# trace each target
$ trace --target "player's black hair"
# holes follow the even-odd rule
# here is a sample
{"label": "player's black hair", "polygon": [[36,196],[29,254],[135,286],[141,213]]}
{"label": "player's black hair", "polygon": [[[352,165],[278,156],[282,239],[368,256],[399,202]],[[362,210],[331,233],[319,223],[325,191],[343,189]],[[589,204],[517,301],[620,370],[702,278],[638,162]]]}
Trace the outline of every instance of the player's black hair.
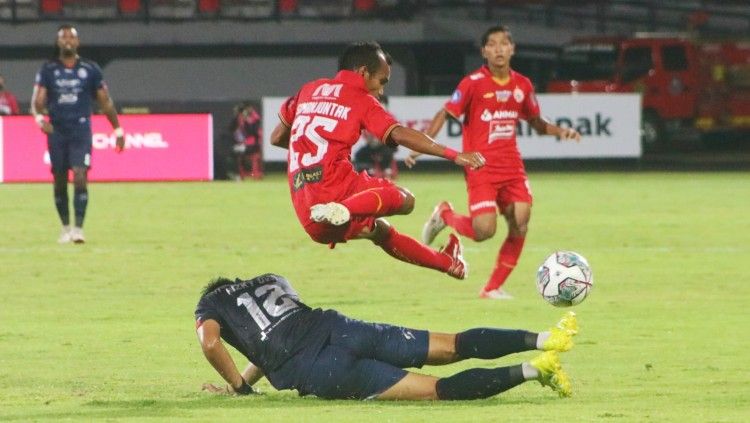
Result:
{"label": "player's black hair", "polygon": [[513,43],[512,33],[508,27],[504,25],[497,25],[489,28],[484,32],[481,38],[481,45],[482,47],[486,45],[490,36],[495,33],[500,32],[504,32],[507,36],[511,43]]}
{"label": "player's black hair", "polygon": [[372,74],[378,71],[380,66],[379,54],[382,53],[385,57],[387,65],[392,65],[392,59],[390,55],[384,51],[380,45],[374,41],[368,42],[359,42],[348,45],[339,58],[339,65],[338,70],[355,70],[362,66],[366,66],[367,70]]}
{"label": "player's black hair", "polygon": [[225,277],[218,277],[213,279],[202,289],[201,293],[201,297],[202,297],[222,286],[229,285],[236,283],[237,281],[229,279]]}

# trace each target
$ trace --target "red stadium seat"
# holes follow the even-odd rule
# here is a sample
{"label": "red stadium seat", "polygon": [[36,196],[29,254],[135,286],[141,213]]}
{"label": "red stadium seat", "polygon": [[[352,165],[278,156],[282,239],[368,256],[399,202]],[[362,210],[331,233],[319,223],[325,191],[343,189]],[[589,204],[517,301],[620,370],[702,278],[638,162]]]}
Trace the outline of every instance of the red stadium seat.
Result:
{"label": "red stadium seat", "polygon": [[283,14],[293,13],[297,11],[298,4],[298,0],[279,0],[278,4],[279,12]]}
{"label": "red stadium seat", "polygon": [[211,14],[215,13],[219,10],[220,4],[220,0],[198,0],[198,12],[206,14]]}
{"label": "red stadium seat", "polygon": [[371,12],[376,8],[377,4],[376,0],[354,0],[354,3],[353,3],[355,11],[362,12]]}
{"label": "red stadium seat", "polygon": [[43,15],[58,15],[62,13],[63,8],[63,4],[62,0],[40,0],[40,10]]}
{"label": "red stadium seat", "polygon": [[120,13],[125,14],[137,14],[141,9],[141,0],[118,0],[118,5]]}

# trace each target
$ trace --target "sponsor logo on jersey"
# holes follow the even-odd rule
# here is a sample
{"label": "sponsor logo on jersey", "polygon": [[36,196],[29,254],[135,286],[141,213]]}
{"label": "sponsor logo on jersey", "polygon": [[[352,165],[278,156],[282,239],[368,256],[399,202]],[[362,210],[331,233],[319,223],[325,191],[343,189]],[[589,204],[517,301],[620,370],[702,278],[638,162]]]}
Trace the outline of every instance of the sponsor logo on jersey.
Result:
{"label": "sponsor logo on jersey", "polygon": [[293,177],[293,190],[297,191],[305,186],[304,185],[311,183],[315,183],[321,181],[323,177],[323,170],[322,166],[317,166],[315,167],[302,169],[296,173]]}
{"label": "sponsor logo on jersey", "polygon": [[88,74],[85,68],[79,68],[77,72],[78,77],[82,79],[86,79],[88,75]]}
{"label": "sponsor logo on jersey", "polygon": [[497,101],[502,102],[507,102],[511,95],[511,91],[507,90],[498,90],[500,91],[495,91],[495,96]]}
{"label": "sponsor logo on jersey", "polygon": [[343,84],[333,84],[323,83],[315,89],[312,95],[313,98],[319,97],[332,98],[339,98]]}
{"label": "sponsor logo on jersey", "polygon": [[452,94],[450,102],[453,103],[457,103],[461,100],[462,94],[460,90],[456,89]]}
{"label": "sponsor logo on jersey", "polygon": [[484,74],[480,72],[479,72],[472,74],[469,76],[470,80],[476,81],[484,77]]}
{"label": "sponsor logo on jersey", "polygon": [[519,89],[521,88],[516,87],[513,91],[513,96],[515,100],[519,103],[523,102],[523,101],[525,97],[523,90]]}
{"label": "sponsor logo on jersey", "polygon": [[61,76],[60,75],[60,71],[59,70],[55,70],[54,72],[54,76],[57,77]]}
{"label": "sponsor logo on jersey", "polygon": [[515,135],[516,121],[513,119],[493,119],[490,123],[488,140],[488,144],[491,144],[496,141],[503,140],[507,140],[512,139]]}
{"label": "sponsor logo on jersey", "polygon": [[483,94],[483,98],[486,99],[492,98],[495,94],[491,92],[490,92]]}
{"label": "sponsor logo on jersey", "polygon": [[498,110],[493,113],[486,109],[481,113],[481,121],[488,122],[494,119],[496,120],[503,119],[518,119],[518,112],[513,110]]}

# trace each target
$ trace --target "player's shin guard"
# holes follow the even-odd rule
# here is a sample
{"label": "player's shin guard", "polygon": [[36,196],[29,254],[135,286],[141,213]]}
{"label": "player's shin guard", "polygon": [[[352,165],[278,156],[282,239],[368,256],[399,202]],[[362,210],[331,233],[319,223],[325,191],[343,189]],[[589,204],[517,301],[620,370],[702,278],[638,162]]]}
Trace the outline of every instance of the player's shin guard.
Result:
{"label": "player's shin guard", "polygon": [[88,196],[87,189],[76,189],[74,192],[74,200],[73,200],[75,216],[75,226],[82,227],[85,216],[87,206],[88,202]]}
{"label": "player's shin guard", "polygon": [[465,359],[471,358],[490,359],[498,358],[509,354],[537,349],[536,348],[538,334],[521,330],[512,330],[488,328],[475,328],[457,334],[455,344],[456,352],[460,358]]}
{"label": "player's shin guard", "polygon": [[472,220],[471,216],[462,215],[457,213],[451,209],[446,209],[441,213],[441,217],[447,226],[449,226],[457,231],[461,235],[476,241],[476,235],[472,224]]}
{"label": "player's shin guard", "polygon": [[496,289],[503,285],[516,265],[521,254],[526,237],[516,237],[508,236],[505,240],[498,255],[495,267],[491,276],[484,289],[486,291]]}
{"label": "player's shin guard", "polygon": [[521,365],[503,367],[491,369],[476,368],[463,371],[452,376],[437,380],[436,389],[438,398],[442,400],[470,400],[490,397],[519,385],[525,381]]}
{"label": "player's shin guard", "polygon": [[349,211],[352,216],[389,216],[395,214],[402,206],[404,202],[404,196],[399,189],[394,186],[386,186],[370,189],[360,192],[349,197],[341,202]]}
{"label": "player's shin guard", "polygon": [[385,239],[377,243],[383,250],[396,259],[409,263],[442,271],[447,272],[452,263],[451,257],[438,251],[434,250],[427,246],[410,237],[397,232],[394,227],[390,227]]}

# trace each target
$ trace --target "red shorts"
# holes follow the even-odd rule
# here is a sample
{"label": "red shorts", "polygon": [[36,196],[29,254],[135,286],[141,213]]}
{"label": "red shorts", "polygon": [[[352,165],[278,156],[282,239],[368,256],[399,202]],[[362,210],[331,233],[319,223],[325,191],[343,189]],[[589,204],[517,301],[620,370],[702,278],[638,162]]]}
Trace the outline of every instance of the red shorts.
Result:
{"label": "red shorts", "polygon": [[468,187],[468,195],[470,215],[473,218],[480,214],[502,212],[509,204],[517,202],[522,202],[531,204],[533,200],[528,179],[525,177],[521,177],[503,181],[482,183],[474,185]]}
{"label": "red shorts", "polygon": [[[348,240],[354,239],[366,229],[372,230],[378,217],[373,216],[359,217],[352,217],[348,223],[340,226],[336,226],[328,224],[315,222],[311,221],[309,217],[309,209],[313,204],[306,204],[302,207],[308,211],[304,214],[304,221],[301,217],[301,222],[304,229],[313,240],[320,243],[326,244],[346,242]],[[328,201],[341,201],[355,194],[369,189],[387,186],[396,186],[391,181],[383,178],[374,178],[369,176],[366,172],[361,172],[356,177],[340,195],[331,196]]]}

